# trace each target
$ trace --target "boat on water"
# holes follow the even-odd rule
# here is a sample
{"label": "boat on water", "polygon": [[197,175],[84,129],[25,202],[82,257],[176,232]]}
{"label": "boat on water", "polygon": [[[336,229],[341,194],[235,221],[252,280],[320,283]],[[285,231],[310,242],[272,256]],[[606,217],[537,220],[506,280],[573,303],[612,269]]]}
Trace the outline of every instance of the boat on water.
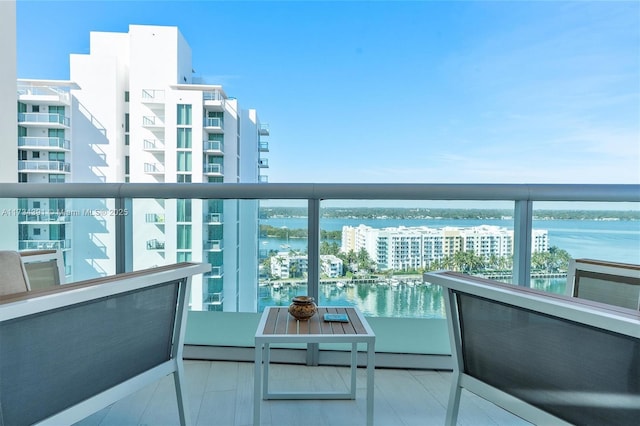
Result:
{"label": "boat on water", "polygon": [[336,287],[341,288],[345,287],[345,283],[343,281],[339,281],[336,283]]}

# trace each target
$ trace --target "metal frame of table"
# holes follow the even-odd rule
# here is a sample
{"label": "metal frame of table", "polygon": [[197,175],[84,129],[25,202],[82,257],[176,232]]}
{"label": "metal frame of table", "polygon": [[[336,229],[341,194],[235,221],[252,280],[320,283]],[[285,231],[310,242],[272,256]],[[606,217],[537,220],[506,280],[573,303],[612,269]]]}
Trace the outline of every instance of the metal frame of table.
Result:
{"label": "metal frame of table", "polygon": [[[369,426],[373,424],[373,404],[375,353],[375,335],[361,312],[356,307],[319,307],[317,313],[307,321],[298,321],[288,314],[288,307],[267,307],[263,313],[255,337],[254,409],[254,425],[260,425],[261,399],[356,399],[357,343],[366,343],[367,347],[366,421]],[[351,343],[351,380],[349,392],[270,392],[268,387],[270,355],[270,347],[271,343],[305,343],[309,344],[330,343]],[[344,313],[348,315],[350,322],[328,322],[323,320],[324,313]]]}

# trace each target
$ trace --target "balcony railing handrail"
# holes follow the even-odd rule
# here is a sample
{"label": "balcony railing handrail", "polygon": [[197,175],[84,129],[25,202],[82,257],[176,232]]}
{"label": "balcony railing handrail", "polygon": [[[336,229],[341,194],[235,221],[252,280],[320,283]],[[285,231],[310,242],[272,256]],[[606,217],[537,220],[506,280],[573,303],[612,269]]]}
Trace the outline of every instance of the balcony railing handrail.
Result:
{"label": "balcony railing handrail", "polygon": [[221,183],[216,185],[193,183],[68,183],[57,185],[34,183],[4,183],[0,187],[0,198],[49,197],[76,198],[149,198],[168,199],[181,198],[204,199],[241,199],[376,200],[448,200],[521,201],[640,202],[640,185],[634,184],[434,184],[301,183]]}

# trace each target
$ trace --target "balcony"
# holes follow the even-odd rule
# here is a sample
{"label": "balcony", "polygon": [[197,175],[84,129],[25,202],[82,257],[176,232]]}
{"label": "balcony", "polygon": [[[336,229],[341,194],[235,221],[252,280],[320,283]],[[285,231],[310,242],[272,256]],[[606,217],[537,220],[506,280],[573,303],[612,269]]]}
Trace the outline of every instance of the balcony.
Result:
{"label": "balcony", "polygon": [[224,133],[223,128],[223,121],[221,118],[213,117],[205,117],[203,121],[203,126],[206,132],[211,133],[217,134]]}
{"label": "balcony", "polygon": [[223,277],[224,273],[223,272],[223,268],[220,266],[212,266],[210,272],[206,274],[206,278],[207,277],[211,280],[219,279]]}
{"label": "balcony", "polygon": [[269,152],[269,142],[265,141],[259,141],[259,152]]}
{"label": "balcony", "polygon": [[223,301],[223,292],[218,292],[216,293],[210,293],[205,299],[205,304],[214,306],[218,306],[222,305]]}
{"label": "balcony", "polygon": [[223,153],[223,143],[220,141],[204,141],[203,144],[203,150],[205,153],[222,155]]}
{"label": "balcony", "polygon": [[20,102],[56,105],[62,104],[67,105],[71,105],[71,97],[69,91],[71,89],[79,89],[79,87],[72,83],[62,86],[55,86],[40,82],[25,80],[18,80],[17,92]]}
{"label": "balcony", "polygon": [[35,149],[42,151],[64,152],[70,150],[70,141],[62,138],[52,137],[18,137],[18,147],[26,150]]}
{"label": "balcony", "polygon": [[259,175],[258,178],[258,182],[261,183],[268,183],[268,176],[266,175]]}
{"label": "balcony", "polygon": [[151,175],[164,175],[165,171],[164,165],[160,163],[144,163],[144,172]]}
{"label": "balcony", "polygon": [[156,154],[159,153],[164,153],[165,149],[165,145],[163,140],[153,139],[144,139],[143,144],[143,149],[144,151]]}
{"label": "balcony", "polygon": [[268,163],[268,159],[264,158],[259,158],[258,163],[258,167],[261,168],[267,168],[269,167]]}
{"label": "balcony", "polygon": [[222,217],[222,213],[207,213],[205,217],[205,223],[212,225],[218,225],[223,223]]}
{"label": "balcony", "polygon": [[155,130],[164,129],[164,123],[162,119],[156,116],[143,116],[142,119],[142,125],[143,127],[151,130]]}
{"label": "balcony", "polygon": [[218,252],[223,250],[223,241],[221,240],[208,240],[203,243],[203,249],[209,251]]}
{"label": "balcony", "polygon": [[270,129],[269,124],[260,124],[259,129],[259,135],[264,136],[269,136],[270,134]]}
{"label": "balcony", "polygon": [[203,173],[204,175],[217,176],[223,176],[223,166],[222,164],[212,163],[208,163],[203,166]]}
{"label": "balcony", "polygon": [[164,225],[165,223],[165,215],[163,214],[152,213],[149,213],[145,214],[145,223],[147,223],[159,225]]}
{"label": "balcony", "polygon": [[149,89],[143,89],[141,93],[141,102],[145,104],[155,104],[160,103],[164,104],[165,98],[165,90]]}
{"label": "balcony", "polygon": [[21,250],[65,250],[71,248],[71,239],[64,239],[62,240],[18,240],[18,249]]}
{"label": "balcony", "polygon": [[44,210],[40,211],[36,209],[34,209],[25,213],[20,213],[18,217],[19,224],[37,224],[60,223],[69,223],[71,220],[71,214],[68,212],[48,212]]}
{"label": "balcony", "polygon": [[160,241],[156,239],[150,239],[152,240],[147,240],[146,245],[146,249],[152,251],[164,251],[165,249],[165,243],[164,241]]}
{"label": "balcony", "polygon": [[18,161],[18,171],[21,172],[57,173],[70,173],[70,163],[68,163],[57,161],[49,161],[27,160]]}
{"label": "balcony", "polygon": [[219,90],[215,90],[211,91],[207,91],[203,92],[203,104],[206,111],[215,111],[220,112],[224,111],[225,95]]}
{"label": "balcony", "polygon": [[[105,198],[121,205],[143,199],[237,200],[238,204],[254,200],[284,200],[305,206],[305,217],[300,218],[308,232],[309,273],[299,290],[321,296],[320,277],[313,273],[319,266],[320,231],[326,218],[321,207],[325,200],[356,201],[381,200],[389,202],[435,200],[446,203],[450,201],[468,201],[475,207],[484,203],[505,202],[512,208],[515,252],[513,274],[517,283],[530,281],[533,216],[531,212],[535,203],[569,202],[630,203],[640,203],[640,187],[636,185],[545,185],[405,184],[299,184],[189,184],[120,184],[116,185],[82,184],[39,185],[7,184],[0,185],[0,197],[13,200],[17,196],[35,198]],[[371,317],[370,322],[377,334],[376,361],[381,368],[376,371],[376,424],[443,424],[451,374],[442,370],[451,369],[446,326],[441,318],[413,318]],[[253,364],[191,361],[187,363],[187,383],[190,388],[192,415],[204,422],[227,424],[251,424],[251,413],[242,402],[251,398]],[[213,358],[231,347],[225,354],[234,353],[235,359],[252,360],[252,338],[259,313],[237,312],[190,312],[185,357]],[[164,402],[173,398],[171,383],[164,381],[115,404],[87,420],[87,425],[99,420],[106,424],[119,424],[123,422],[155,424],[162,422],[174,423],[175,408]],[[355,405],[337,403],[341,413],[333,418],[332,403],[313,401],[307,402],[265,401],[262,408],[275,413],[285,413],[295,405],[295,410],[312,410],[318,414],[318,424],[339,424],[343,414],[356,421],[362,417],[362,396],[360,392]],[[460,421],[466,424],[526,424],[517,418],[464,391]],[[135,234],[124,219],[120,225],[116,221],[114,264],[121,258],[140,255],[129,251]],[[340,365],[334,352],[320,348],[318,372],[337,379],[328,381],[330,387],[345,376],[346,367],[325,367],[326,364]],[[220,379],[233,385],[224,389],[230,398],[212,398],[211,392],[204,392],[202,383],[191,385],[204,376],[211,377],[211,387],[220,386]],[[283,377],[304,376],[308,372],[298,365],[274,365],[272,372]],[[286,363],[305,363],[305,350],[283,350],[274,354]],[[608,257],[609,247],[596,247],[594,257]],[[264,288],[265,292],[288,297],[282,289]],[[226,290],[225,308],[235,299]],[[233,255],[235,248],[228,243],[224,255]],[[206,290],[198,294],[203,304],[208,302]],[[422,301],[417,304],[442,303],[439,299]],[[204,248],[222,247],[208,240]],[[136,213],[143,214],[152,209],[144,208]],[[369,293],[382,292],[381,286]],[[223,256],[207,253],[213,259]],[[117,267],[126,270],[124,262]]]}
{"label": "balcony", "polygon": [[70,118],[66,117],[63,115],[55,113],[18,113],[18,122],[22,125],[33,127],[58,128],[62,129],[70,127]]}

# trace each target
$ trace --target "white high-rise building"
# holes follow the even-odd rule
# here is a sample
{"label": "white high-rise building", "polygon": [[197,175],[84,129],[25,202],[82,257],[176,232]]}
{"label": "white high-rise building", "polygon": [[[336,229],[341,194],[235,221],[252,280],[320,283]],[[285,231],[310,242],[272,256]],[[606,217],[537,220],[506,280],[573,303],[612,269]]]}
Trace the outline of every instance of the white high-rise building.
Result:
{"label": "white high-rise building", "polygon": [[[23,170],[14,170],[13,175],[26,182],[96,182],[185,183],[258,182],[267,180],[259,172],[268,165],[260,153],[268,151],[268,126],[260,124],[255,110],[241,110],[237,99],[229,98],[221,86],[194,82],[190,47],[176,27],[130,25],[128,33],[90,32],[90,53],[70,55],[70,81],[19,80],[19,114],[30,120],[19,124],[19,153]],[[64,250],[73,280],[115,273],[115,221],[117,215],[125,215],[133,233],[125,262],[133,270],[181,261],[202,261],[212,264],[212,272],[193,282],[191,309],[242,311],[255,311],[257,302],[257,266],[258,202],[251,200],[187,200],[137,199],[120,211],[111,199],[46,200],[23,200],[27,208],[39,207],[48,214],[46,225],[22,223],[24,247],[41,248],[44,232]],[[55,115],[57,120],[43,119],[35,114]],[[65,216],[53,218],[51,212],[66,212]]]}
{"label": "white high-rise building", "polygon": [[[502,227],[492,226],[430,228],[426,227],[394,227],[378,229],[363,225],[356,227],[343,226],[341,252],[366,250],[372,260],[376,263],[379,270],[400,270],[425,268],[433,261],[440,260],[461,251],[471,252],[488,260],[491,256],[504,257],[513,255],[513,231]],[[548,230],[533,230],[532,252],[548,252]]]}

